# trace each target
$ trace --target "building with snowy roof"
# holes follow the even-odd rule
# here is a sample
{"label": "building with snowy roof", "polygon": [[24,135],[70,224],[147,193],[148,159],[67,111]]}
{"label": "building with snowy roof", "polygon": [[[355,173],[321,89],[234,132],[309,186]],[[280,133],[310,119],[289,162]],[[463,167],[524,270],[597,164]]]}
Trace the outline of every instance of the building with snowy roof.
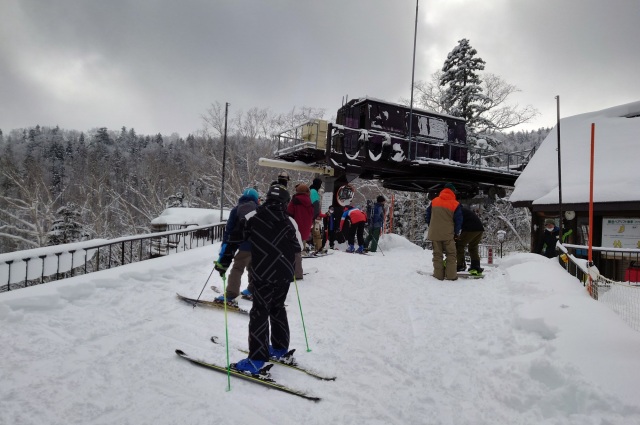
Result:
{"label": "building with snowy roof", "polygon": [[[561,186],[559,185],[558,136],[557,126],[550,132],[515,183],[515,188],[509,199],[515,207],[528,207],[532,214],[532,247],[535,247],[545,219],[552,218],[560,225],[560,210],[563,211],[563,233],[571,231],[565,242],[583,245],[588,244],[590,187],[591,137],[592,123],[594,127],[594,164],[593,187],[594,214],[593,231],[593,246],[605,248],[639,250],[640,244],[640,101],[598,111],[564,118],[560,122],[560,157]],[[562,208],[558,205],[561,191]]]}

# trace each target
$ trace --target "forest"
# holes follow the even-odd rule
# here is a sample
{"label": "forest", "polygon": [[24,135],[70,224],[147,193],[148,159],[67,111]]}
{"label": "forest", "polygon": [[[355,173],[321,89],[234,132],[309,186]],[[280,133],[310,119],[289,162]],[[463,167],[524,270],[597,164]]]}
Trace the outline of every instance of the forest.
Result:
{"label": "forest", "polygon": [[[224,104],[215,101],[202,115],[203,129],[183,138],[178,135],[141,135],[132,128],[111,129],[100,127],[85,131],[36,124],[32,127],[0,131],[0,253],[99,238],[107,239],[150,232],[150,222],[168,207],[232,208],[245,188],[253,187],[263,194],[279,170],[258,166],[258,158],[271,157],[276,148],[271,136],[315,118],[324,119],[325,111],[319,108],[301,107],[282,113],[256,107],[228,115]],[[549,132],[549,128],[513,132],[513,128],[528,121],[538,113],[534,108],[506,104],[508,97],[519,90],[492,73],[482,74],[485,64],[467,39],[462,39],[445,60],[442,70],[433,74],[430,81],[415,82],[416,107],[466,118],[467,142],[505,152],[522,151],[537,147]],[[357,195],[353,202],[360,206],[382,194],[393,200],[393,231],[424,247],[424,212],[428,202],[425,193],[389,192],[377,181],[356,181]],[[495,244],[496,232],[504,229],[507,233],[506,249],[528,250],[530,218],[527,210],[512,208],[506,199],[480,199],[483,220],[486,224],[484,243]],[[292,172],[293,182],[311,182],[313,175]]]}
{"label": "forest", "polygon": [[[150,232],[150,221],[170,206],[210,208],[220,208],[223,147],[223,127],[219,127],[222,105],[214,104],[203,118],[206,130],[186,137],[137,134],[134,129],[122,128],[118,131],[98,128],[85,132],[36,125],[30,128],[11,130],[8,134],[0,133],[0,253],[97,238],[107,238],[146,233]],[[323,112],[310,108],[294,109],[286,114],[270,114],[268,110],[254,108],[248,112],[236,114],[228,125],[225,188],[223,205],[233,207],[244,188],[255,187],[263,194],[279,170],[257,166],[258,158],[270,156],[275,149],[269,134],[312,118],[322,118]],[[427,201],[423,194],[398,192],[393,194],[396,201],[394,231],[419,242],[424,231],[424,211]],[[539,144],[549,129],[503,134],[503,146],[519,151]],[[362,204],[382,193],[390,199],[392,193],[373,181],[355,181],[359,194],[355,201]],[[513,221],[513,211],[508,211],[508,203],[487,203],[487,215],[496,215],[499,207],[506,219]],[[314,177],[310,174],[292,172],[292,180],[308,182]]]}

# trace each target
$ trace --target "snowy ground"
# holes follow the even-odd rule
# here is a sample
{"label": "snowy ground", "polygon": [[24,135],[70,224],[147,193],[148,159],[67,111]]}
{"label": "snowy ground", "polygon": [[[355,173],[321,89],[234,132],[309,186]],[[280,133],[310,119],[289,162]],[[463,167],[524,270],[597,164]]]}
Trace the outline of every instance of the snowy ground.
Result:
{"label": "snowy ground", "polygon": [[[227,350],[208,341],[213,334],[225,339],[225,318],[222,310],[191,307],[175,298],[175,292],[197,297],[212,268],[218,245],[0,295],[0,424],[85,424],[408,424],[640,424],[640,335],[602,304],[590,299],[581,284],[564,272],[556,261],[532,254],[520,254],[503,259],[497,268],[488,269],[485,279],[441,282],[415,271],[432,271],[431,254],[394,235],[386,235],[381,242],[385,253],[366,256],[338,252],[327,257],[304,260],[304,267],[320,269],[298,283],[310,351],[308,353],[294,285],[288,299],[292,346],[298,349],[298,362],[322,372],[339,376],[335,382],[320,382],[302,373],[273,366],[274,379],[324,398],[316,403],[231,378],[231,391],[227,391],[227,376],[197,367],[174,355],[176,347],[207,360],[225,363]],[[230,346],[246,348],[248,317],[230,313],[228,319]],[[238,361],[244,355],[231,349],[231,361]],[[211,299],[215,295],[207,287],[202,298]],[[210,283],[222,284],[216,273]]]}

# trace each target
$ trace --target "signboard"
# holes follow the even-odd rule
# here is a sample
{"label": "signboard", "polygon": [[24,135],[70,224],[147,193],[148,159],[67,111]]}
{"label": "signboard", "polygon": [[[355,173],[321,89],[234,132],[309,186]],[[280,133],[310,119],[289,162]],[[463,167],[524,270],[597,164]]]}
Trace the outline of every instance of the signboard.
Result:
{"label": "signboard", "polygon": [[602,236],[602,247],[625,248],[636,249],[640,249],[640,218],[621,218],[603,217]]}
{"label": "signboard", "polygon": [[333,202],[333,192],[324,192],[322,196],[321,203],[321,212],[326,212],[332,204]]}

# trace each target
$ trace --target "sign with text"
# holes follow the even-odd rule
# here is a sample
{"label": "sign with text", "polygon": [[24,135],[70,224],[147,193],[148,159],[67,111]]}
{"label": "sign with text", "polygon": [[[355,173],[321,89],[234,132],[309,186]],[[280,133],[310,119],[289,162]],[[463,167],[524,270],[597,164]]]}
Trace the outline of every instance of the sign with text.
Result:
{"label": "sign with text", "polygon": [[640,218],[623,218],[603,217],[602,236],[602,247],[625,248],[636,249],[640,249]]}

